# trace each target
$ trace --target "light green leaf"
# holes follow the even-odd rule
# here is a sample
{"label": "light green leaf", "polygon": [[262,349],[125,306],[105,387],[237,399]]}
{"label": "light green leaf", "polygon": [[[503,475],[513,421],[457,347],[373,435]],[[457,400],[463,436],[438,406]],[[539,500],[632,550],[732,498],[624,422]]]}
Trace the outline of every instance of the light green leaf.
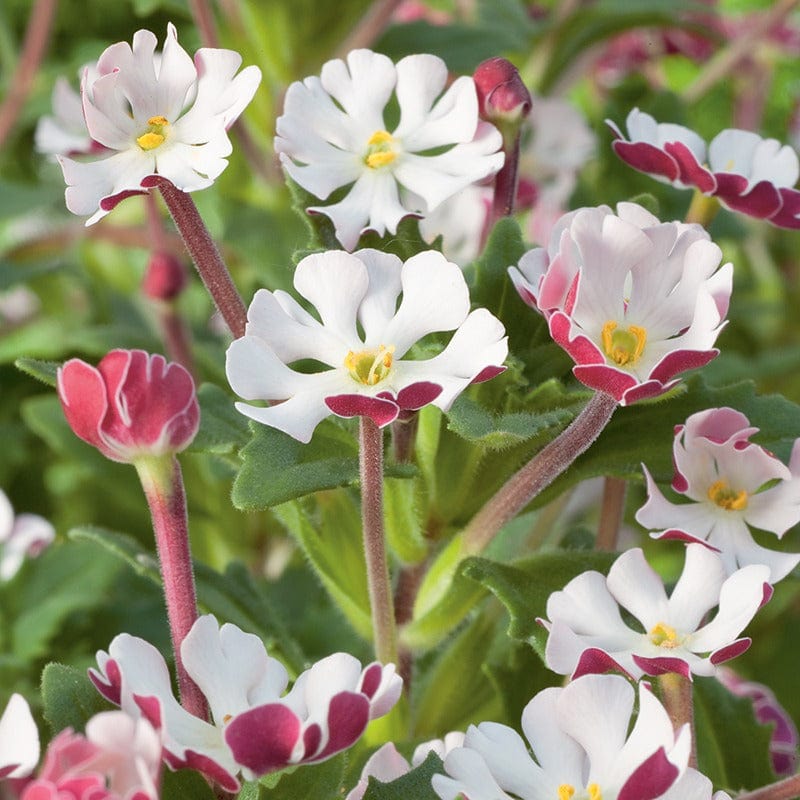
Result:
{"label": "light green leaf", "polygon": [[15,366],[21,371],[49,386],[56,387],[57,383],[57,371],[60,366],[60,362],[44,361],[40,361],[35,359],[21,358],[14,362]]}

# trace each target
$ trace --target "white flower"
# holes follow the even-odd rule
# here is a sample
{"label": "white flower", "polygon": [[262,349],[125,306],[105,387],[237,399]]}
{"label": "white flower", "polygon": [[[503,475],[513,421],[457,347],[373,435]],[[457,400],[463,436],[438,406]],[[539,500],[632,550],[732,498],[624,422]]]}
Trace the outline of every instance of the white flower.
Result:
{"label": "white flower", "polygon": [[[719,557],[704,545],[692,544],[687,547],[684,569],[669,598],[661,579],[646,561],[641,549],[628,550],[616,560],[607,577],[596,571],[585,571],[549,597],[547,605],[548,622],[542,621],[550,631],[545,653],[546,665],[556,673],[576,676],[617,667],[635,678],[674,672],[689,678],[693,674],[708,676],[716,672],[717,665],[744,652],[750,646],[750,639],[737,637],[772,593],[767,566],[751,565],[728,576]],[[641,625],[637,631],[623,620],[619,609],[623,609]],[[715,607],[718,611],[709,622],[706,615]]]}
{"label": "white flower", "polygon": [[[249,417],[283,431],[303,442],[309,441],[317,424],[332,412],[342,417],[369,416],[381,427],[404,413],[431,403],[447,411],[457,395],[472,382],[488,379],[500,372],[508,349],[502,324],[484,308],[471,312],[467,286],[460,268],[435,251],[422,252],[403,263],[395,256],[370,249],[351,254],[339,250],[308,256],[297,266],[294,279],[295,289],[319,311],[320,323],[285,292],[258,290],[249,309],[246,335],[230,344],[225,371],[234,392],[249,400],[284,400],[267,408],[237,402],[237,409]],[[454,335],[441,353],[427,360],[408,360],[403,358],[417,341],[431,332],[455,330]],[[286,365],[306,358],[330,367],[320,373],[297,372]]]}
{"label": "white flower", "polygon": [[[291,85],[286,94],[284,113],[278,120],[275,147],[288,174],[298,184],[324,202],[338,189],[350,187],[342,199],[330,204],[308,208],[309,212],[325,214],[333,221],[338,239],[346,249],[353,250],[364,230],[395,233],[400,219],[410,214],[427,214],[459,190],[498,171],[503,163],[501,134],[491,125],[479,121],[476,91],[472,78],[460,77],[442,94],[449,76],[444,61],[433,55],[411,55],[394,64],[386,56],[367,50],[350,51],[345,62],[336,58],[323,66],[320,77],[312,76]],[[394,127],[387,121],[386,108],[394,96],[399,106],[399,120]]]}
{"label": "white flower", "polygon": [[15,516],[11,504],[5,494],[0,489],[0,581],[10,580],[18,571],[26,557],[35,557],[52,542],[55,536],[55,530],[49,522],[40,516],[31,514],[22,514]]}
{"label": "white flower", "polygon": [[576,800],[614,800],[621,796],[629,800],[654,800],[670,788],[686,769],[691,745],[688,724],[675,733],[666,711],[643,683],[639,687],[639,711],[634,726],[630,726],[636,693],[625,678],[611,675],[595,675],[579,678],[563,688],[548,688],[536,695],[522,711],[522,729],[531,747],[512,728],[488,721],[468,728],[463,748],[454,749],[443,761],[447,775],[434,775],[432,785],[441,800],[455,800],[464,796],[472,800],[556,800],[561,797]]}
{"label": "white flower", "polygon": [[38,731],[27,702],[21,695],[14,693],[11,697],[0,719],[0,778],[21,778],[30,775],[39,760],[40,748]]}
{"label": "white flower", "polygon": [[199,617],[181,645],[181,655],[186,670],[208,700],[213,722],[207,722],[186,712],[173,696],[169,671],[161,654],[146,641],[124,633],[114,638],[107,652],[97,653],[98,669],[89,674],[101,694],[133,716],[144,716],[161,730],[165,761],[174,769],[186,767],[198,770],[231,792],[239,790],[236,775],[241,771],[248,780],[295,764],[320,762],[351,746],[361,735],[370,720],[387,714],[399,697],[403,684],[392,665],[371,664],[363,668],[355,658],[342,652],[323,659],[301,674],[287,694],[288,674],[280,662],[268,656],[260,639],[230,624],[219,625],[212,615]]}
{"label": "white flower", "polygon": [[107,48],[97,61],[97,76],[92,82],[90,70],[85,72],[82,84],[83,109],[90,138],[113,153],[99,160],[80,162],[59,156],[67,185],[66,202],[70,212],[91,216],[86,225],[96,222],[128,194],[147,190],[149,176],[158,175],[171,181],[178,188],[187,192],[209,187],[225,168],[232,149],[226,132],[250,101],[260,81],[260,70],[252,65],[237,74],[242,58],[231,50],[202,48],[193,60],[178,43],[175,27],[170,24],[160,59],[155,52],[156,36],[147,29],[135,32],[132,47],[123,41]]}
{"label": "white flower", "polygon": [[768,565],[772,584],[783,578],[800,562],[800,554],[775,551],[761,546],[753,538],[750,528],[772,532],[779,538],[800,520],[800,439],[795,442],[788,467],[763,448],[748,439],[758,431],[742,413],[730,408],[716,408],[696,413],[675,429],[673,456],[675,471],[672,487],[692,501],[687,503],[672,503],[666,499],[645,467],[648,500],[636,515],[637,522],[650,529],[660,529],[652,537],[705,543],[718,552],[728,573],[748,564]]}

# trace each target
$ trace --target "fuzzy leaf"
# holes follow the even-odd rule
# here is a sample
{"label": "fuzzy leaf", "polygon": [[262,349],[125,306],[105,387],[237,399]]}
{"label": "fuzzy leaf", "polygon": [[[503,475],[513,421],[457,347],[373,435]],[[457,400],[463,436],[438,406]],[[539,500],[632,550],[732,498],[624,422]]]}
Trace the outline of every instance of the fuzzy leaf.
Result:
{"label": "fuzzy leaf", "polygon": [[110,709],[108,702],[99,694],[83,669],[57,663],[51,663],[46,665],[42,674],[41,689],[44,716],[54,735],[69,726],[80,733],[84,730],[86,722],[95,714]]}
{"label": "fuzzy leaf", "polygon": [[298,798],[312,798],[316,800],[340,800],[342,795],[340,791],[343,779],[346,759],[346,754],[342,754],[319,764],[304,765],[281,773],[277,785],[266,794],[265,799],[274,800],[298,800]]}
{"label": "fuzzy leaf", "polygon": [[56,376],[58,367],[60,366],[60,362],[40,361],[35,359],[25,358],[20,358],[14,362],[16,367],[21,371],[49,386],[56,387],[57,383]]}
{"label": "fuzzy leaf", "polygon": [[201,422],[199,432],[189,448],[189,452],[202,452],[227,453],[246,444],[249,434],[248,419],[235,410],[232,397],[220,387],[209,383],[203,383],[197,393],[201,414],[200,418]]}
{"label": "fuzzy leaf", "polygon": [[186,769],[175,771],[164,769],[162,773],[162,788],[160,796],[172,800],[215,800],[216,796],[208,782],[200,773],[194,770]]}
{"label": "fuzzy leaf", "polygon": [[423,763],[408,773],[389,783],[383,783],[370,776],[364,800],[417,800],[439,800],[431,785],[431,780],[434,774],[443,774],[444,771],[442,761],[435,753],[430,753]]}

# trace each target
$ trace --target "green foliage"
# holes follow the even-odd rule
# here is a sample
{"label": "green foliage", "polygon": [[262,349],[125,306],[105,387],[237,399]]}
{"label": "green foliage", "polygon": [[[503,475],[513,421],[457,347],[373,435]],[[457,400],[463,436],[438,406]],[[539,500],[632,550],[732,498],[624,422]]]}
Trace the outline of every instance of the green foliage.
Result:
{"label": "green foliage", "polygon": [[49,663],[42,672],[41,690],[44,716],[53,734],[69,727],[78,732],[82,732],[87,721],[95,714],[110,709],[109,705],[99,693],[90,680],[85,670],[57,663]]}
{"label": "green foliage", "polygon": [[363,800],[408,800],[412,798],[416,800],[438,800],[438,795],[432,790],[431,781],[433,775],[443,773],[442,760],[434,753],[430,753],[423,763],[405,775],[389,783],[383,783],[371,777]]}
{"label": "green foliage", "polygon": [[190,446],[189,452],[228,453],[244,445],[248,441],[249,430],[247,419],[234,408],[232,396],[214,384],[204,383],[199,388],[197,394],[201,415],[201,425],[196,437]]}

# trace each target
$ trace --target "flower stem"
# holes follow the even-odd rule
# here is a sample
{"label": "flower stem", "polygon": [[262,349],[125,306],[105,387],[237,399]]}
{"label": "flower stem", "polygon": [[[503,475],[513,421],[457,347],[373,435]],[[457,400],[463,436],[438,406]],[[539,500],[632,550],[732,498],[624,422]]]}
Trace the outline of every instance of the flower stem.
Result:
{"label": "flower stem", "polygon": [[606,552],[614,552],[617,548],[618,536],[624,510],[625,498],[627,485],[625,480],[607,475],[604,482],[603,496],[597,534],[595,544],[595,550]]}
{"label": "flower stem", "polygon": [[719,201],[714,197],[710,197],[696,190],[694,193],[685,217],[685,222],[690,223],[698,223],[707,229],[719,211],[720,205]]}
{"label": "flower stem", "polygon": [[792,800],[800,796],[800,774],[796,774],[777,782],[761,788],[752,791],[739,794],[736,800]]}
{"label": "flower stem", "polygon": [[182,706],[192,714],[203,719],[208,718],[208,707],[204,696],[185,670],[180,653],[180,645],[198,617],[193,570],[190,550],[185,493],[180,465],[174,455],[140,458],[134,462],[150,509],[161,573]]}
{"label": "flower stem", "polygon": [[370,417],[360,417],[360,461],[361,501],[363,536],[376,659],[382,663],[397,663],[397,640],[395,616],[385,543],[383,520],[383,433]]}
{"label": "flower stem", "polygon": [[495,178],[492,212],[492,218],[489,226],[489,230],[499,218],[513,214],[517,190],[520,147],[520,126],[516,123],[514,132],[504,134],[504,142],[505,160],[503,166]]}
{"label": "flower stem", "polygon": [[475,554],[483,551],[503,526],[512,519],[535,497],[567,469],[595,440],[606,426],[617,406],[617,399],[599,390],[589,401],[579,415],[559,436],[540,451],[521,469],[507,481],[473,518],[462,534],[465,554]]}
{"label": "flower stem", "polygon": [[667,711],[676,734],[683,725],[688,723],[690,727],[692,747],[689,760],[689,766],[696,769],[697,765],[696,739],[695,735],[693,711],[693,694],[692,683],[689,678],[677,673],[668,673],[661,675],[657,679],[663,705]]}
{"label": "flower stem", "polygon": [[152,179],[152,184],[158,187],[193,260],[200,276],[232,334],[237,338],[244,336],[247,319],[247,309],[234,284],[220,253],[203,222],[190,194],[179,189],[166,179],[157,176]]}

